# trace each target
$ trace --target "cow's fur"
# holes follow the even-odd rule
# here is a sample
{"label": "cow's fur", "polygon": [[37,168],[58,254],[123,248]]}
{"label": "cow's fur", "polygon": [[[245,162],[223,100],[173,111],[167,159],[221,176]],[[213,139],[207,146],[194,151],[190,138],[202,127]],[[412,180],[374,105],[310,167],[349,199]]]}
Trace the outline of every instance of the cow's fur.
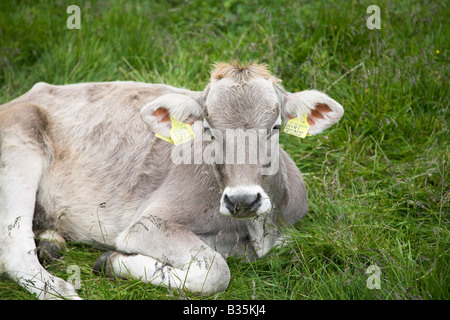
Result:
{"label": "cow's fur", "polygon": [[[200,123],[196,139],[203,138],[202,123],[217,130],[244,128],[270,129],[282,119],[307,114],[314,135],[337,121],[342,115],[342,107],[329,97],[314,90],[290,94],[278,85],[279,80],[272,76],[263,65],[218,64],[212,72],[211,82],[204,91],[196,92],[164,85],[129,82],[90,83],[57,86],[39,82],[29,92],[10,102],[0,106],[0,264],[4,271],[19,284],[42,299],[55,298],[78,298],[75,289],[68,283],[48,273],[37,260],[35,239],[58,240],[71,239],[111,249],[97,262],[107,274],[127,277],[132,276],[154,284],[201,293],[210,293],[225,290],[231,276],[225,258],[236,255],[251,259],[261,257],[275,245],[282,226],[291,225],[306,214],[308,208],[306,190],[299,170],[283,150],[279,150],[279,168],[275,174],[262,178],[258,171],[260,165],[206,164],[174,164],[171,157],[174,146],[155,136],[154,132],[167,136],[171,126],[168,115],[191,124]],[[223,201],[242,195],[257,195],[261,205],[251,219],[234,219]]]}

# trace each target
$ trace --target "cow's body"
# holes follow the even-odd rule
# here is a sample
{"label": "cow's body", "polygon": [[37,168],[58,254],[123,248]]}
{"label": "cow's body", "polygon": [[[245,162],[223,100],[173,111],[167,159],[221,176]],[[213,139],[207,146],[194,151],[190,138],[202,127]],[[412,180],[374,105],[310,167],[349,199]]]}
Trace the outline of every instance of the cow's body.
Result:
{"label": "cow's body", "polygon": [[[252,219],[233,219],[230,215],[230,200],[244,190],[255,190],[254,184],[229,179],[238,166],[222,169],[207,163],[174,165],[172,155],[174,146],[154,135],[155,125],[168,124],[159,118],[154,105],[166,97],[193,99],[185,105],[201,104],[208,100],[207,92],[194,92],[168,86],[128,82],[112,82],[56,86],[40,83],[36,85],[26,94],[0,107],[0,261],[6,272],[31,292],[35,292],[40,298],[65,297],[77,297],[72,285],[47,273],[39,263],[35,251],[34,238],[51,230],[55,240],[65,238],[106,247],[118,252],[107,254],[100,263],[106,272],[120,276],[133,276],[152,283],[199,292],[209,293],[226,289],[230,275],[224,258],[235,254],[251,259],[263,256],[275,244],[281,225],[292,225],[308,211],[306,192],[299,170],[285,152],[280,149],[279,168],[259,191],[251,212],[259,214]],[[174,115],[183,105],[172,111],[170,106],[161,109]],[[261,213],[261,203],[273,208]],[[196,131],[196,139],[202,139],[202,129]],[[220,123],[210,116],[209,121],[220,127]]]}

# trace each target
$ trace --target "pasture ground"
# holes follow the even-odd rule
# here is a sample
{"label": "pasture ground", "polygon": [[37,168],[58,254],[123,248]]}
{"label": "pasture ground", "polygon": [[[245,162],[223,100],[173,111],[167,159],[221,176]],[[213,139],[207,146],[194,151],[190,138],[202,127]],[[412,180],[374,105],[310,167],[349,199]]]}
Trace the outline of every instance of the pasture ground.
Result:
{"label": "pasture ground", "polygon": [[[72,242],[64,259],[47,267],[53,274],[65,279],[69,278],[68,267],[74,264],[80,268],[81,284],[79,295],[86,299],[449,299],[449,293],[449,105],[449,7],[447,1],[284,1],[273,2],[268,0],[208,2],[200,0],[175,1],[76,1],[81,10],[81,30],[66,27],[68,2],[43,0],[23,1],[0,1],[0,103],[5,103],[30,89],[34,83],[41,81],[57,84],[94,81],[127,80],[162,83],[201,91],[207,83],[212,62],[236,59],[242,61],[256,60],[269,65],[272,72],[283,80],[283,86],[291,92],[312,88],[324,91],[344,106],[345,114],[341,121],[322,135],[301,139],[283,134],[280,141],[303,173],[309,194],[310,213],[290,231],[286,246],[273,250],[263,259],[250,263],[229,259],[232,277],[228,291],[213,296],[198,297],[185,293],[173,292],[134,280],[110,280],[92,273],[91,268],[101,251]],[[0,281],[0,299],[34,299],[30,294],[3,277]],[[368,29],[366,8],[374,3],[380,7],[380,29]],[[379,275],[379,288],[370,289],[366,281]],[[366,273],[370,265],[380,271]]]}

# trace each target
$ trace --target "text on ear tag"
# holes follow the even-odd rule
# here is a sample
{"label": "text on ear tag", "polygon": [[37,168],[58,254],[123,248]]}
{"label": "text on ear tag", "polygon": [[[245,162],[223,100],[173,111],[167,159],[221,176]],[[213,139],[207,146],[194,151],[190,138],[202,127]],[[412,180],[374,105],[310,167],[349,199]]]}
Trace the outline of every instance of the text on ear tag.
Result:
{"label": "text on ear tag", "polygon": [[284,132],[301,138],[305,138],[309,130],[310,126],[307,120],[306,114],[305,116],[304,114],[300,121],[298,117],[289,120],[284,129]]}
{"label": "text on ear tag", "polygon": [[157,137],[162,139],[175,145],[178,145],[182,143],[186,142],[195,138],[195,135],[191,126],[172,117],[170,117],[172,127],[169,133],[170,137],[170,138],[157,133],[155,134]]}
{"label": "text on ear tag", "polygon": [[190,125],[177,120],[171,117],[170,117],[172,124],[172,128],[170,131],[170,136],[174,144],[177,145],[186,142],[195,138],[195,135],[191,126]]}

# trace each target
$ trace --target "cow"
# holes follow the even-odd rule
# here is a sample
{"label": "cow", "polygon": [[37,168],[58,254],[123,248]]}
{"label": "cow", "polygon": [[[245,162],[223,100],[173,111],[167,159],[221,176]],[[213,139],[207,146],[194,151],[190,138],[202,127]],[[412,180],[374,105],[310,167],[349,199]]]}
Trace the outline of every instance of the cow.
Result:
{"label": "cow", "polygon": [[[199,294],[208,295],[226,290],[230,280],[230,272],[226,259],[234,255],[250,261],[262,257],[282,238],[284,228],[292,226],[308,212],[307,192],[299,169],[279,144],[279,133],[283,121],[304,117],[309,125],[308,135],[316,135],[338,121],[344,115],[342,106],[324,93],[312,89],[293,93],[285,90],[264,64],[239,62],[213,64],[209,83],[203,91],[193,91],[165,85],[121,81],[59,85],[37,83],[25,94],[0,106],[0,268],[11,278],[39,299],[80,299],[73,285],[49,273],[43,266],[45,258],[57,258],[56,249],[64,249],[66,239],[102,247],[106,250],[95,263],[93,269],[107,276],[139,279],[144,282]],[[181,142],[176,143],[173,132],[180,129]],[[257,155],[260,149],[267,150],[265,158]],[[238,162],[238,155],[246,156]]]}

